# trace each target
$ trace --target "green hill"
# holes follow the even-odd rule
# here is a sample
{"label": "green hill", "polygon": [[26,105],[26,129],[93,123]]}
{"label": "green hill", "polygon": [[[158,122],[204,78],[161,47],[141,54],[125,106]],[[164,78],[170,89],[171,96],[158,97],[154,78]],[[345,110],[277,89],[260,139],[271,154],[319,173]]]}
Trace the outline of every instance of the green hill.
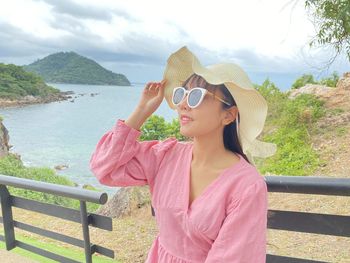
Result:
{"label": "green hill", "polygon": [[18,66],[11,64],[6,65],[0,62],[0,98],[15,100],[20,99],[26,96],[34,96],[44,98],[54,95],[58,95],[60,92],[59,90],[49,86],[45,84],[42,78],[33,73],[27,72],[20,66]]}
{"label": "green hill", "polygon": [[74,52],[60,52],[58,53],[52,54],[31,64],[23,67],[26,71],[38,73],[46,82],[59,83],[79,84],[102,85],[107,85],[130,86],[129,80],[122,74],[118,74],[104,68],[94,61],[78,54]]}

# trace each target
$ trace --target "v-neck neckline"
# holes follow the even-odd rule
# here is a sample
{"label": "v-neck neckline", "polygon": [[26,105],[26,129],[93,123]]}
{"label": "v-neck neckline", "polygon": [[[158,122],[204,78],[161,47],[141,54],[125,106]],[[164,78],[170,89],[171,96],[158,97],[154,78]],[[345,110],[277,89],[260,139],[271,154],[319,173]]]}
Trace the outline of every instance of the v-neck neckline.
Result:
{"label": "v-neck neckline", "polygon": [[199,195],[190,203],[190,199],[191,177],[191,167],[193,151],[193,144],[190,144],[189,157],[188,156],[186,171],[187,171],[186,175],[185,186],[185,208],[186,214],[190,211],[191,211],[195,203],[202,198],[208,193],[210,189],[217,185],[219,181],[223,178],[227,171],[236,168],[240,165],[244,158],[239,154],[237,153],[240,159],[239,161],[227,168],[222,171],[221,172],[211,183],[207,185]]}

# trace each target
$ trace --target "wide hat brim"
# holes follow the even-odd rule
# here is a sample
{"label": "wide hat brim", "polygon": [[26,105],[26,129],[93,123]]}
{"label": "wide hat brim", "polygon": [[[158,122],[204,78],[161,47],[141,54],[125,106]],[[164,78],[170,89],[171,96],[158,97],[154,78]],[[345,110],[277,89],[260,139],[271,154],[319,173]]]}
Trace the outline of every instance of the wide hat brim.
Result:
{"label": "wide hat brim", "polygon": [[263,142],[256,139],[258,135],[262,132],[267,114],[268,106],[266,101],[263,97],[254,87],[246,73],[237,65],[233,63],[225,63],[217,64],[206,67],[202,66],[196,56],[184,46],[169,56],[163,78],[166,80],[165,89],[165,98],[170,108],[174,109],[176,108],[172,101],[172,92],[175,87],[182,86],[183,82],[194,73],[204,78],[208,83],[216,85],[220,84],[224,84],[235,100],[240,114],[239,131],[239,138],[244,152],[253,163],[253,156],[264,158],[271,156],[276,152],[276,144]]}

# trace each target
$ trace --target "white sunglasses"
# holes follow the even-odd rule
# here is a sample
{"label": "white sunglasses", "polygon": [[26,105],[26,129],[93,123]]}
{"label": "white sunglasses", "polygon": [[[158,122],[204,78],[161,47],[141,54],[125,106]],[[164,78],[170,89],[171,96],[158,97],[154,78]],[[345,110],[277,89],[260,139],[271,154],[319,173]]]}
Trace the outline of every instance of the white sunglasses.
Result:
{"label": "white sunglasses", "polygon": [[173,89],[172,101],[174,105],[178,105],[184,98],[187,94],[187,103],[190,108],[194,108],[198,107],[203,100],[206,94],[209,94],[213,96],[217,99],[229,106],[231,105],[230,103],[224,100],[212,93],[206,89],[200,87],[196,87],[190,90],[187,90],[183,87],[177,87]]}

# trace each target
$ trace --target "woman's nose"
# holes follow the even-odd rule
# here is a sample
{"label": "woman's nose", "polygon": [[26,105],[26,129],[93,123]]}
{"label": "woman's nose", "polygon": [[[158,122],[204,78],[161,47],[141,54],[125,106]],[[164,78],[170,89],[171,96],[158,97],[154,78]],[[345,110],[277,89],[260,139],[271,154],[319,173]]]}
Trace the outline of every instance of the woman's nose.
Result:
{"label": "woman's nose", "polygon": [[187,94],[186,94],[183,99],[182,99],[178,105],[180,109],[186,109],[184,108],[189,109],[189,107],[187,103]]}

